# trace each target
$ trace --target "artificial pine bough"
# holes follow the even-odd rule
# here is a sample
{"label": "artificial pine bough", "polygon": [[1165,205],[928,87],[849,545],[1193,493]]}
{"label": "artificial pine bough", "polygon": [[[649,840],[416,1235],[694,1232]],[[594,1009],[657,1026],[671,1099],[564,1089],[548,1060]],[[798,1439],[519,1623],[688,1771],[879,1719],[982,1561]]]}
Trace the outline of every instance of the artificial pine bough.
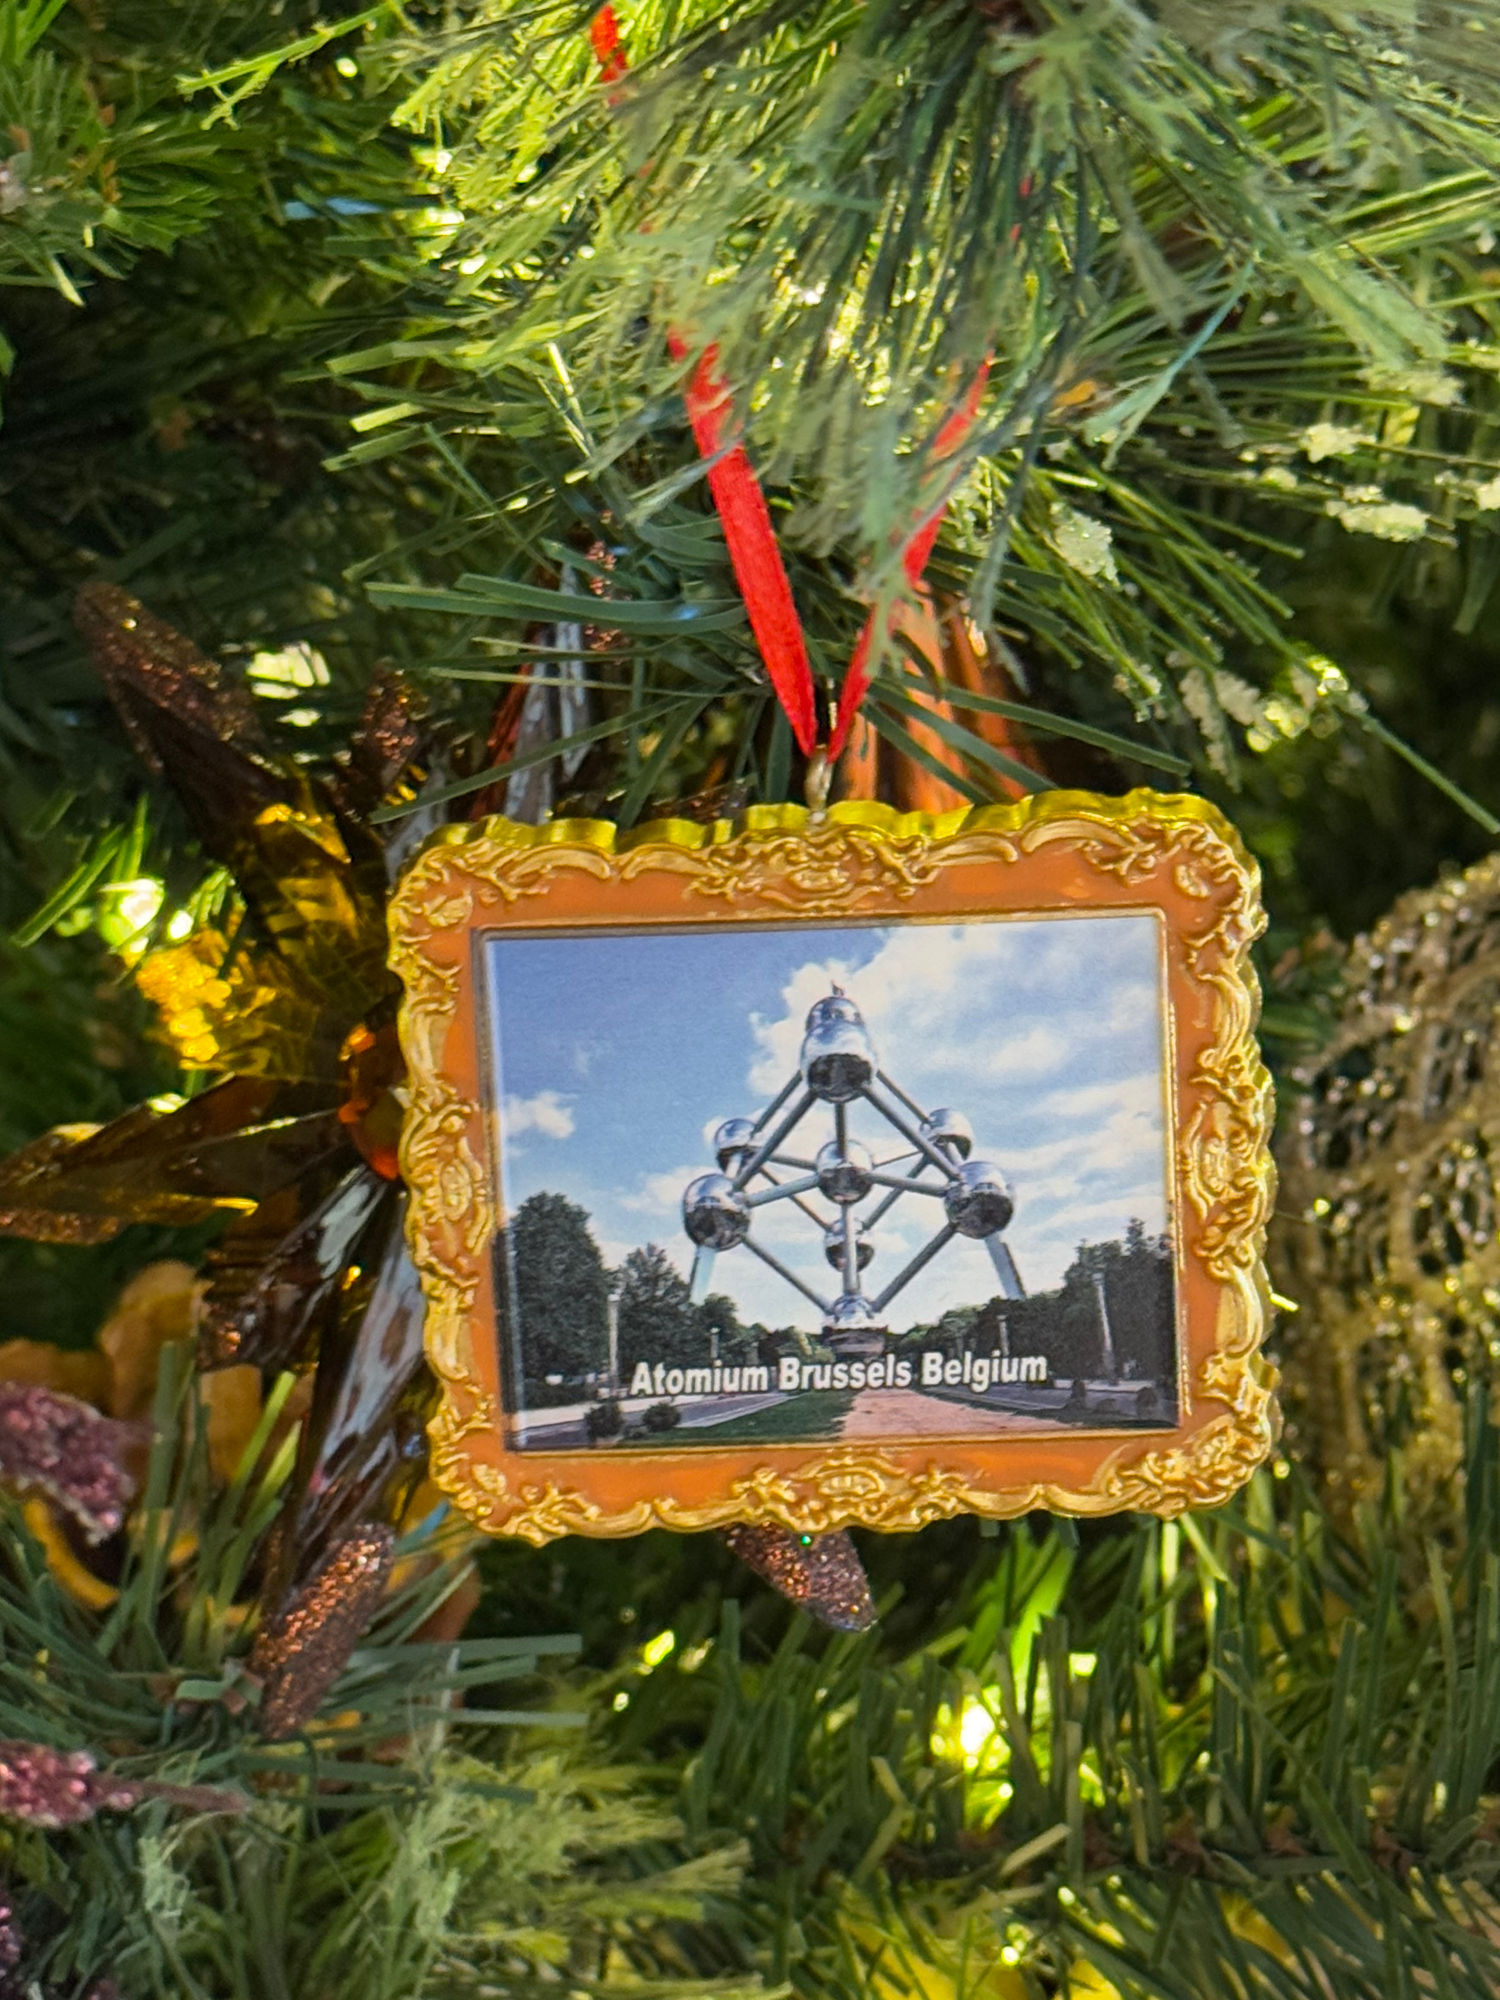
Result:
{"label": "artificial pine bough", "polygon": [[[619,10],[629,71],[601,71],[585,6],[261,7],[0,0],[0,343],[7,453],[0,507],[0,908],[7,926],[0,1090],[5,1149],[176,1085],[100,944],[141,959],[239,914],[182,805],[142,777],[71,620],[78,585],[128,583],[225,656],[240,719],[285,717],[274,783],[325,786],[387,660],[423,691],[442,754],[421,807],[558,805],[617,818],[786,797],[800,776],[748,628],[679,392],[710,343],[777,527],[824,711],[871,611],[879,636],[868,745],[842,782],[948,786],[948,803],[1053,782],[1184,781],[1237,800],[1287,925],[1361,921],[1495,824],[1487,683],[1497,553],[1496,4],[1082,0],[640,5]],[[476,1639],[420,1637],[466,1588],[467,1553],[435,1550],[419,1492],[287,1539],[319,1427],[272,1356],[240,1403],[158,1338],[144,1389],[108,1356],[10,1354],[0,1404],[1,1991],[325,1999],[598,1988],[1050,2000],[1488,1996],[1500,1985],[1500,1512],[1490,1419],[1470,1383],[1464,1463],[1423,1541],[1399,1451],[1353,1517],[1281,1464],[1218,1518],[1081,1531],[1033,1522],[984,1541],[959,1525],[868,1551],[887,1631],[829,1641],[758,1597],[715,1611],[734,1574],[717,1550],[673,1557],[696,1582],[642,1647],[603,1637],[649,1588],[653,1550],[491,1554]],[[87,1301],[163,1249],[203,1257],[205,1219],[144,1222],[106,1243],[6,1246],[12,1333],[88,1329]],[[560,1691],[533,1608],[561,1597],[588,1628],[603,1684]],[[904,601],[901,537],[944,501],[926,604]],[[1327,1030],[1319,994],[1283,988],[1270,1018],[1302,1054]],[[350,1190],[388,1227],[392,1190],[342,1125]],[[583,1757],[520,1721],[561,1701],[596,1720]],[[959,452],[929,446],[983,363],[985,400]],[[210,1268],[221,1298],[243,1302],[253,1266],[221,1237]],[[383,803],[392,847],[409,836],[416,787]],[[332,1600],[348,1614],[324,1648],[300,1646]],[[227,982],[265,968],[248,953],[198,970]],[[356,831],[368,900],[384,864]],[[530,1706],[490,1691],[524,1674]]]}

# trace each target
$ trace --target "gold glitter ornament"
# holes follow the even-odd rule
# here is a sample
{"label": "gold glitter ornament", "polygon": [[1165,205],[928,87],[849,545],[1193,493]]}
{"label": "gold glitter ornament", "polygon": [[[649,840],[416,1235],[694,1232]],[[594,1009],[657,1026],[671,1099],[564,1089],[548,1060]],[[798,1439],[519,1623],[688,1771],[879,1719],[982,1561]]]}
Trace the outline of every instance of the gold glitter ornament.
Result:
{"label": "gold glitter ornament", "polygon": [[1404,896],[1372,933],[1355,941],[1345,963],[1343,1009],[1332,1041],[1292,1074],[1290,1116],[1280,1150],[1280,1224],[1271,1241],[1276,1282],[1298,1307],[1280,1326],[1288,1450],[1320,1472],[1341,1512],[1379,1493],[1393,1464],[1409,1511],[1437,1522],[1457,1503],[1466,1385],[1474,1378],[1500,1380],[1500,1047],[1500,860],[1497,854],[1455,879]]}

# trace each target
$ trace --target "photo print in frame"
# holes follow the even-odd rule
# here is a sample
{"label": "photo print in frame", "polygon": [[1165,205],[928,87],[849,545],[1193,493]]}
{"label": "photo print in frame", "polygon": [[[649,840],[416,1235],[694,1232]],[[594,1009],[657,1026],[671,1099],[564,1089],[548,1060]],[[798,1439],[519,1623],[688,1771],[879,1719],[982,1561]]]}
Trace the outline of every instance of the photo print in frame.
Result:
{"label": "photo print in frame", "polygon": [[1249,947],[1261,924],[1255,872],[1224,820],[1200,799],[1056,794],[932,819],[869,805],[755,809],[734,826],[662,821],[622,837],[604,821],[447,829],[408,871],[392,914],[410,1102],[403,1146],[411,1242],[428,1298],[428,1353],[444,1390],[432,1437],[434,1473],[481,1527],[531,1538],[773,1520],[814,1533],[850,1523],[897,1529],[956,1512],[1176,1510],[1228,1497],[1270,1449],[1271,1374],[1258,1355],[1267,1298],[1261,1256],[1270,1191],[1268,1082],[1256,1049]]}

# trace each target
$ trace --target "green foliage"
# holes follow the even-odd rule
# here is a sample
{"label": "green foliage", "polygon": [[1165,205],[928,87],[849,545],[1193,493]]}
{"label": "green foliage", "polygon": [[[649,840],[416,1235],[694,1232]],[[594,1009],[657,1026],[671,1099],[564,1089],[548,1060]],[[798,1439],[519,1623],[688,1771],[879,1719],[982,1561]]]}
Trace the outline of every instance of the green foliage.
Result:
{"label": "green foliage", "polygon": [[[611,1972],[612,1952],[639,1927],[693,1920],[707,1897],[733,1892],[738,1858],[727,1846],[655,1867],[646,1856],[681,1835],[680,1821],[648,1799],[630,1771],[525,1740],[520,1747],[467,1756],[438,1731],[425,1743],[414,1742],[400,1768],[411,1782],[402,1803],[321,1827],[312,1815],[270,1806],[252,1823],[220,1837],[217,1876],[204,1869],[203,1830],[160,1842],[171,1889],[173,1995],[260,1997],[270,1992],[354,2000],[454,2000],[464,1995],[545,1993],[561,1977],[605,1993],[631,1984],[625,1961]],[[745,1981],[719,1988],[744,1994]]]}
{"label": "green foliage", "polygon": [[668,1366],[702,1365],[708,1358],[709,1338],[703,1310],[692,1305],[688,1284],[679,1274],[669,1254],[660,1245],[652,1244],[630,1251],[621,1267],[621,1289],[619,1303],[619,1340],[621,1372],[626,1379],[640,1362]]}
{"label": "green foliage", "polygon": [[1500,1797],[1492,1790],[1500,1758],[1500,1528],[1495,1431],[1477,1406],[1471,1413],[1468,1538],[1462,1551],[1432,1551],[1424,1592],[1404,1592],[1399,1465],[1383,1510],[1351,1544],[1338,1539],[1292,1467],[1260,1475],[1237,1507],[1176,1524],[1136,1522],[1080,1538],[1064,1525],[1019,1525],[970,1547],[968,1577],[933,1585],[922,1554],[953,1531],[922,1535],[899,1559],[919,1613],[905,1646],[875,1636],[810,1642],[802,1624],[743,1643],[736,1603],[713,1613],[689,1594],[672,1615],[673,1637],[621,1662],[621,1753],[674,1758],[689,1829],[732,1828],[749,1842],[753,1866],[732,1908],[720,1905],[718,1947],[692,1946],[700,1970],[747,1962],[811,1997],[863,1995],[877,1947],[901,1989],[937,1991],[961,1960],[973,1985],[1026,2000],[1067,1991],[1068,1969],[1082,1960],[1131,2000],[1196,2000],[1219,1992],[1288,2000],[1436,1991],[1476,2000],[1500,1977]]}
{"label": "green foliage", "polygon": [[[341,745],[380,662],[420,682],[448,731],[438,790],[476,792],[491,711],[529,665],[589,651],[574,803],[628,822],[707,783],[781,799],[797,782],[683,417],[665,332],[715,338],[770,499],[821,689],[834,691],[865,613],[894,594],[896,538],[937,498],[952,499],[930,578],[971,609],[1013,684],[942,721],[971,796],[992,797],[1015,768],[972,725],[996,714],[1029,732],[1056,783],[1186,782],[1228,799],[1267,868],[1279,954],[1325,918],[1346,929],[1495,833],[1493,595],[1499,571],[1496,4],[907,0],[646,0],[621,12],[633,70],[607,90],[587,48],[588,7],[482,0],[349,14],[221,0],[89,8],[0,0],[0,365],[8,368],[0,500],[0,925],[28,940],[0,958],[0,1122],[7,1144],[163,1085],[118,972],[134,884],[162,885],[158,918],[215,889],[170,805],[133,762],[68,621],[79,581],[116,577],[237,667],[309,760]],[[1467,1544],[1433,1551],[1415,1590],[1399,1494],[1345,1546],[1292,1469],[1214,1519],[979,1533],[964,1522],[866,1545],[884,1624],[869,1640],[813,1640],[708,1537],[491,1551],[475,1639],[434,1649],[411,1637],[442,1573],[397,1599],[303,1741],[268,1750],[239,1704],[247,1633],[226,1610],[277,1499],[269,1472],[202,1514],[191,1558],[170,1529],[202,1458],[171,1404],[116,1611],[86,1614],[62,1596],[12,1517],[0,1562],[0,1733],[95,1749],[129,1773],[243,1787],[241,1819],[183,1821],[158,1803],[69,1832],[9,1834],[6,1861],[50,1979],[112,1965],[128,1993],[330,1999],[787,1980],[801,1995],[1055,2000],[1082,1958],[1133,2000],[1491,1993],[1496,1988],[1497,1520],[1492,1435],[1476,1410]],[[576,1623],[619,1708],[614,1738],[573,1759],[496,1721],[482,1690],[515,1675],[537,1703],[555,1698],[532,1634]],[[104,1252],[5,1250],[11,1333],[86,1327],[108,1276],[150,1252],[133,1236]],[[664,1328],[703,1356],[709,1319],[640,1270],[621,1345],[668,1360]],[[934,665],[885,646],[869,713],[904,750]],[[986,347],[994,352],[980,425],[940,463],[930,437]],[[1282,1048],[1318,1030],[1317,976],[1288,970],[1268,1018]],[[599,1343],[597,1272],[578,1322]]]}
{"label": "green foliage", "polygon": [[575,4],[520,11],[500,0],[476,0],[444,34],[397,49],[419,79],[404,114],[443,136],[473,272],[469,324],[491,368],[566,334],[573,374],[604,385],[627,421],[676,379],[661,343],[641,336],[665,312],[692,343],[714,343],[772,477],[814,472],[813,539],[858,533],[877,549],[953,479],[916,456],[957,382],[993,351],[1002,387],[967,462],[1019,445],[1069,375],[1114,368],[1123,343],[1163,342],[1157,367],[1134,367],[1088,433],[1118,444],[1146,421],[1248,293],[1294,299],[1363,365],[1399,370],[1441,362],[1448,345],[1440,314],[1419,303],[1367,240],[1370,199],[1415,157],[1469,176],[1448,195],[1475,222],[1494,155],[1495,70],[1459,16],[1418,26],[1409,8],[1374,15],[1337,5],[1146,13],[1119,0],[1034,0],[991,8],[885,0],[872,5],[635,5],[621,16],[631,72],[605,87]]}
{"label": "green foliage", "polygon": [[[792,772],[677,405],[666,328],[714,339],[772,501],[816,673],[832,697],[868,603],[890,599],[899,537],[939,498],[954,502],[931,577],[969,605],[1027,700],[1016,705],[1064,782],[1188,769],[1210,789],[1279,789],[1279,764],[1320,742],[1365,785],[1401,757],[1489,831],[1495,816],[1380,720],[1346,645],[1315,651],[1287,617],[1305,543],[1348,565],[1366,537],[1382,555],[1380,589],[1411,591],[1451,549],[1465,576],[1450,615],[1471,621],[1492,587],[1494,313],[1486,217],[1496,140],[1495,79],[1472,8],[1425,15],[1333,7],[1140,10],[1107,0],[1000,6],[635,7],[624,17],[632,72],[603,87],[577,8],[518,11],[489,0],[384,50],[415,82],[403,115],[430,131],[462,223],[403,330],[339,357],[335,367],[369,406],[348,465],[461,463],[491,555],[439,587],[398,574],[434,547],[408,542],[373,591],[390,610],[449,614],[437,676],[502,690],[536,645],[538,620],[587,620],[598,604],[562,579],[565,566],[612,600],[577,798],[624,820],[709,778],[782,797]],[[935,465],[924,444],[986,344],[994,351],[983,418],[963,449]],[[969,759],[958,789],[984,799],[1002,778],[1038,782],[973,732],[981,696],[935,727]],[[877,729],[908,755],[920,677],[891,645],[867,710]]]}
{"label": "green foliage", "polygon": [[588,1226],[588,1213],[564,1196],[542,1192],[530,1196],[517,1211],[504,1250],[515,1287],[515,1309],[519,1320],[527,1375],[540,1377],[555,1373],[573,1379],[604,1367],[607,1356],[608,1273]]}
{"label": "green foliage", "polygon": [[[1060,783],[1179,778],[1242,794],[1246,824],[1293,899],[1317,881],[1316,916],[1369,893],[1330,864],[1353,813],[1390,801],[1389,865],[1422,873],[1397,827],[1468,852],[1490,821],[1485,757],[1424,677],[1451,624],[1473,630],[1496,578],[1489,207],[1495,80],[1468,10],[1307,8],[1140,11],[1119,6],[792,8],[782,14],[633,8],[624,22],[634,66],[618,105],[598,85],[580,12],[489,7],[334,18],[182,4],[167,15],[113,9],[106,33],[59,14],[15,71],[22,89],[45,62],[109,84],[116,136],[188,79],[171,115],[212,140],[212,213],[182,210],[173,258],[141,255],[125,285],[85,284],[83,311],[31,290],[0,309],[17,356],[0,515],[0,762],[6,770],[4,918],[19,925],[66,888],[92,921],[124,878],[98,863],[100,827],[128,822],[139,782],[66,623],[70,589],[91,573],[125,577],[207,646],[243,663],[314,647],[323,681],[256,680],[315,755],[342,741],[376,659],[402,663],[471,736],[528,661],[548,655],[547,619],[593,622],[609,593],[574,799],[627,821],[706,782],[774,799],[796,781],[664,358],[681,286],[643,292],[659,259],[699,287],[748,415],[820,682],[835,688],[868,603],[890,589],[890,533],[951,484],[955,504],[931,573],[941,591],[970,594],[1024,699],[996,703],[1035,735]],[[910,451],[947,397],[970,321],[938,309],[954,284],[998,330],[986,416],[962,455],[936,470]],[[905,751],[924,669],[892,648],[869,707],[877,729]],[[153,800],[140,865],[184,898],[200,878],[169,811]],[[860,157],[884,192],[878,214],[845,197],[851,79],[888,142]],[[1015,766],[974,734],[977,696],[940,729],[972,761],[961,787],[986,798]],[[1423,650],[1393,680],[1382,658],[1396,619],[1421,609]],[[826,392],[834,365],[891,375],[878,406]],[[1017,109],[997,127],[980,114],[995,90]],[[884,246],[908,259],[905,280],[876,272]],[[841,347],[827,329],[852,310],[860,339]],[[696,172],[707,158],[758,162],[754,171]],[[1452,810],[1429,801],[1431,773],[1456,790]],[[1005,313],[1039,316],[1022,340]]]}
{"label": "green foliage", "polygon": [[[115,1777],[139,1783],[213,1787],[241,1810],[213,1815],[156,1800],[55,1833],[9,1824],[0,1844],[0,1865],[33,1950],[26,1976],[64,1982],[110,1970],[130,2000],[263,2000],[272,1993],[336,2000],[409,2000],[496,1990],[529,1994],[564,1974],[610,1989],[612,1939],[629,1940],[634,1926],[690,1920],[706,1897],[730,1892],[739,1866],[730,1843],[681,1844],[681,1824],[620,1764],[598,1765],[576,1732],[585,1715],[560,1706],[555,1661],[574,1649],[568,1638],[421,1640],[419,1629],[461,1580],[462,1559],[431,1547],[431,1522],[397,1550],[406,1574],[316,1714],[293,1740],[268,1745],[255,1732],[257,1684],[244,1667],[252,1632],[241,1605],[292,1464],[294,1440],[265,1449],[290,1379],[280,1384],[229,1488],[217,1492],[208,1474],[206,1421],[190,1370],[168,1349],[142,1505],[131,1521],[115,1604],[84,1611],[61,1589],[10,1500],[0,1500],[0,1737],[95,1754]],[[669,1866],[649,1854],[671,1839],[679,1848]]]}
{"label": "green foliage", "polygon": [[[232,208],[273,223],[278,207],[263,178],[290,137],[311,166],[316,156],[320,114],[294,87],[283,90],[277,108],[286,122],[248,120],[232,130],[213,131],[179,88],[179,72],[215,50],[220,56],[265,32],[262,10],[205,6],[201,0],[169,0],[164,8],[127,4],[107,10],[69,9],[65,0],[4,0],[0,20],[0,285],[45,286],[79,307],[89,281],[127,271],[143,250],[167,251],[210,228]],[[314,18],[314,9],[295,3],[282,16]],[[327,43],[327,34],[309,37],[306,53]]]}

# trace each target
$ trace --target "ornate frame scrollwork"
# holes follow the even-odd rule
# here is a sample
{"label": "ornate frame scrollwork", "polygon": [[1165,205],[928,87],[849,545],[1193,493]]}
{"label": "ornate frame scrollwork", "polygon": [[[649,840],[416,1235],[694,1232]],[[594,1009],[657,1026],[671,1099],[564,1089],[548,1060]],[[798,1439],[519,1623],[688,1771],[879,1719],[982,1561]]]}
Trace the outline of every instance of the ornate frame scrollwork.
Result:
{"label": "ornate frame scrollwork", "polygon": [[[1039,1506],[1083,1516],[1134,1508],[1169,1515],[1229,1498],[1268,1453],[1275,1437],[1274,1374],[1259,1352],[1269,1306],[1262,1251],[1273,1190],[1270,1083],[1253,1037],[1259,1001],[1248,950],[1262,927],[1257,871],[1229,824],[1203,799],[1138,791],[1120,799],[1052,790],[1019,803],[932,817],[851,802],[816,818],[799,807],[754,808],[733,824],[659,821],[623,834],[607,821],[570,820],[530,828],[498,819],[442,831],[411,866],[392,904],[392,962],[406,987],[401,1023],[410,1097],[400,1157],[410,1187],[409,1240],[427,1295],[427,1351],[443,1393],[431,1430],[433,1475],[481,1529],[540,1542],[567,1533],[626,1536],[656,1525],[688,1531],[759,1519],[819,1533],[849,1524],[899,1531],[963,1511],[1004,1518]],[[511,924],[532,928],[922,918],[1126,909],[1159,911],[1164,923],[1183,1407],[1177,1429],[1121,1439],[1119,1432],[895,1442],[550,1453],[508,1449],[501,1411],[500,1361],[490,1254],[498,1222],[482,1084],[473,940]]]}

